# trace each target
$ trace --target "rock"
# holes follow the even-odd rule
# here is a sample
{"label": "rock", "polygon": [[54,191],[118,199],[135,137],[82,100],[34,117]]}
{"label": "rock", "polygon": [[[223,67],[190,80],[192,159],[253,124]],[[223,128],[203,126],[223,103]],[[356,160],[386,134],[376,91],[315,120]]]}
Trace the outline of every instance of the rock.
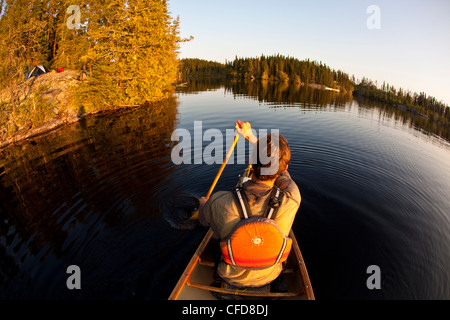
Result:
{"label": "rock", "polygon": [[[52,71],[37,77],[32,77],[20,83],[15,85],[15,90],[16,106],[22,104],[26,106],[34,106],[36,101],[42,101],[49,104],[52,112],[55,116],[44,123],[28,123],[17,130],[13,137],[9,137],[0,142],[0,148],[5,146],[11,143],[20,141],[52,130],[66,123],[77,121],[81,118],[71,105],[71,100],[70,95],[73,88],[80,85],[87,77],[86,73],[80,71],[70,70],[66,70],[61,72]],[[10,87],[0,90],[0,105],[10,103]],[[0,138],[6,134],[3,130],[5,123],[0,123]],[[6,125],[10,126],[14,124],[11,120]]]}

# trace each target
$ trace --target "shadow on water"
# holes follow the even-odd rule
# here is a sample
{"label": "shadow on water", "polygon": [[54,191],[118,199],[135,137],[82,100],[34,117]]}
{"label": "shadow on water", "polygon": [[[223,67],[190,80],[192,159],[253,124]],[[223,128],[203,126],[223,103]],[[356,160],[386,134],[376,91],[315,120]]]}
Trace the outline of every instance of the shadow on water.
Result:
{"label": "shadow on water", "polygon": [[[177,169],[170,160],[170,153],[174,143],[170,138],[177,124],[177,100],[174,96],[169,100],[134,109],[111,112],[86,118],[77,123],[48,134],[42,137],[0,150],[0,298],[16,299],[90,297],[133,298],[138,294],[159,297],[158,290],[149,285],[155,275],[162,276],[159,271],[152,270],[153,260],[164,259],[164,243],[158,242],[160,237],[166,237],[167,241],[180,235],[175,231],[169,233],[170,226],[162,217],[162,212],[176,190]],[[83,290],[76,292],[67,291],[65,283],[67,277],[66,268],[73,263],[81,268]]]}

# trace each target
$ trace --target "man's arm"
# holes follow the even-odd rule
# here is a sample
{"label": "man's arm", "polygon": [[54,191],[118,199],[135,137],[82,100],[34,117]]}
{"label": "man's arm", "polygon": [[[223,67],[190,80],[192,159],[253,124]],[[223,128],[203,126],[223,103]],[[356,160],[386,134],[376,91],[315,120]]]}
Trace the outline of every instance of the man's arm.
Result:
{"label": "man's arm", "polygon": [[252,145],[256,145],[258,139],[256,137],[253,133],[251,126],[252,125],[248,122],[243,122],[239,120],[238,120],[235,125],[235,128],[239,134],[240,134],[248,140]]}
{"label": "man's arm", "polygon": [[198,201],[200,202],[199,213],[199,223],[206,227],[210,226],[210,220],[205,211],[205,207],[208,200],[204,197],[203,197]]}

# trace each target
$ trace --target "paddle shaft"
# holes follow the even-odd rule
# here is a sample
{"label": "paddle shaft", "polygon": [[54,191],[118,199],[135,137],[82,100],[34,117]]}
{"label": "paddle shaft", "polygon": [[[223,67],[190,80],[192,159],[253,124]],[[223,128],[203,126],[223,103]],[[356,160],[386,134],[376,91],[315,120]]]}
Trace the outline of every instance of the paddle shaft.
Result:
{"label": "paddle shaft", "polygon": [[[234,139],[234,141],[227,154],[215,178],[205,198],[208,200],[214,189],[226,165],[228,161],[231,156],[239,138],[239,133],[237,133]],[[198,219],[199,212],[198,209],[190,219],[193,220]]]}

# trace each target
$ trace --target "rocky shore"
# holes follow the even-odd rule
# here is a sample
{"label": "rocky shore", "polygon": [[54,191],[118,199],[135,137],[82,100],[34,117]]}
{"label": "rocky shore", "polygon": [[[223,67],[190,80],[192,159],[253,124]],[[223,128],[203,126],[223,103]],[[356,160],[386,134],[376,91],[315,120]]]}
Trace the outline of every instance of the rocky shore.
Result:
{"label": "rocky shore", "polygon": [[[42,120],[42,116],[35,120],[31,117],[25,121],[18,121],[11,117],[10,113],[2,108],[4,123],[0,123],[1,127],[0,136],[0,149],[12,143],[16,143],[42,134],[55,129],[66,124],[76,122],[87,115],[83,110],[76,110],[72,104],[71,92],[73,88],[80,85],[85,79],[85,74],[80,71],[68,70],[61,72],[52,71],[37,77],[32,77],[23,82],[16,85],[14,89],[16,108],[27,109],[21,112],[36,111],[36,105],[40,103],[45,102],[48,113],[50,116]],[[5,106],[10,105],[11,94],[10,93],[10,88],[5,88],[0,93],[0,105]],[[15,133],[8,132],[8,129],[14,125]]]}

